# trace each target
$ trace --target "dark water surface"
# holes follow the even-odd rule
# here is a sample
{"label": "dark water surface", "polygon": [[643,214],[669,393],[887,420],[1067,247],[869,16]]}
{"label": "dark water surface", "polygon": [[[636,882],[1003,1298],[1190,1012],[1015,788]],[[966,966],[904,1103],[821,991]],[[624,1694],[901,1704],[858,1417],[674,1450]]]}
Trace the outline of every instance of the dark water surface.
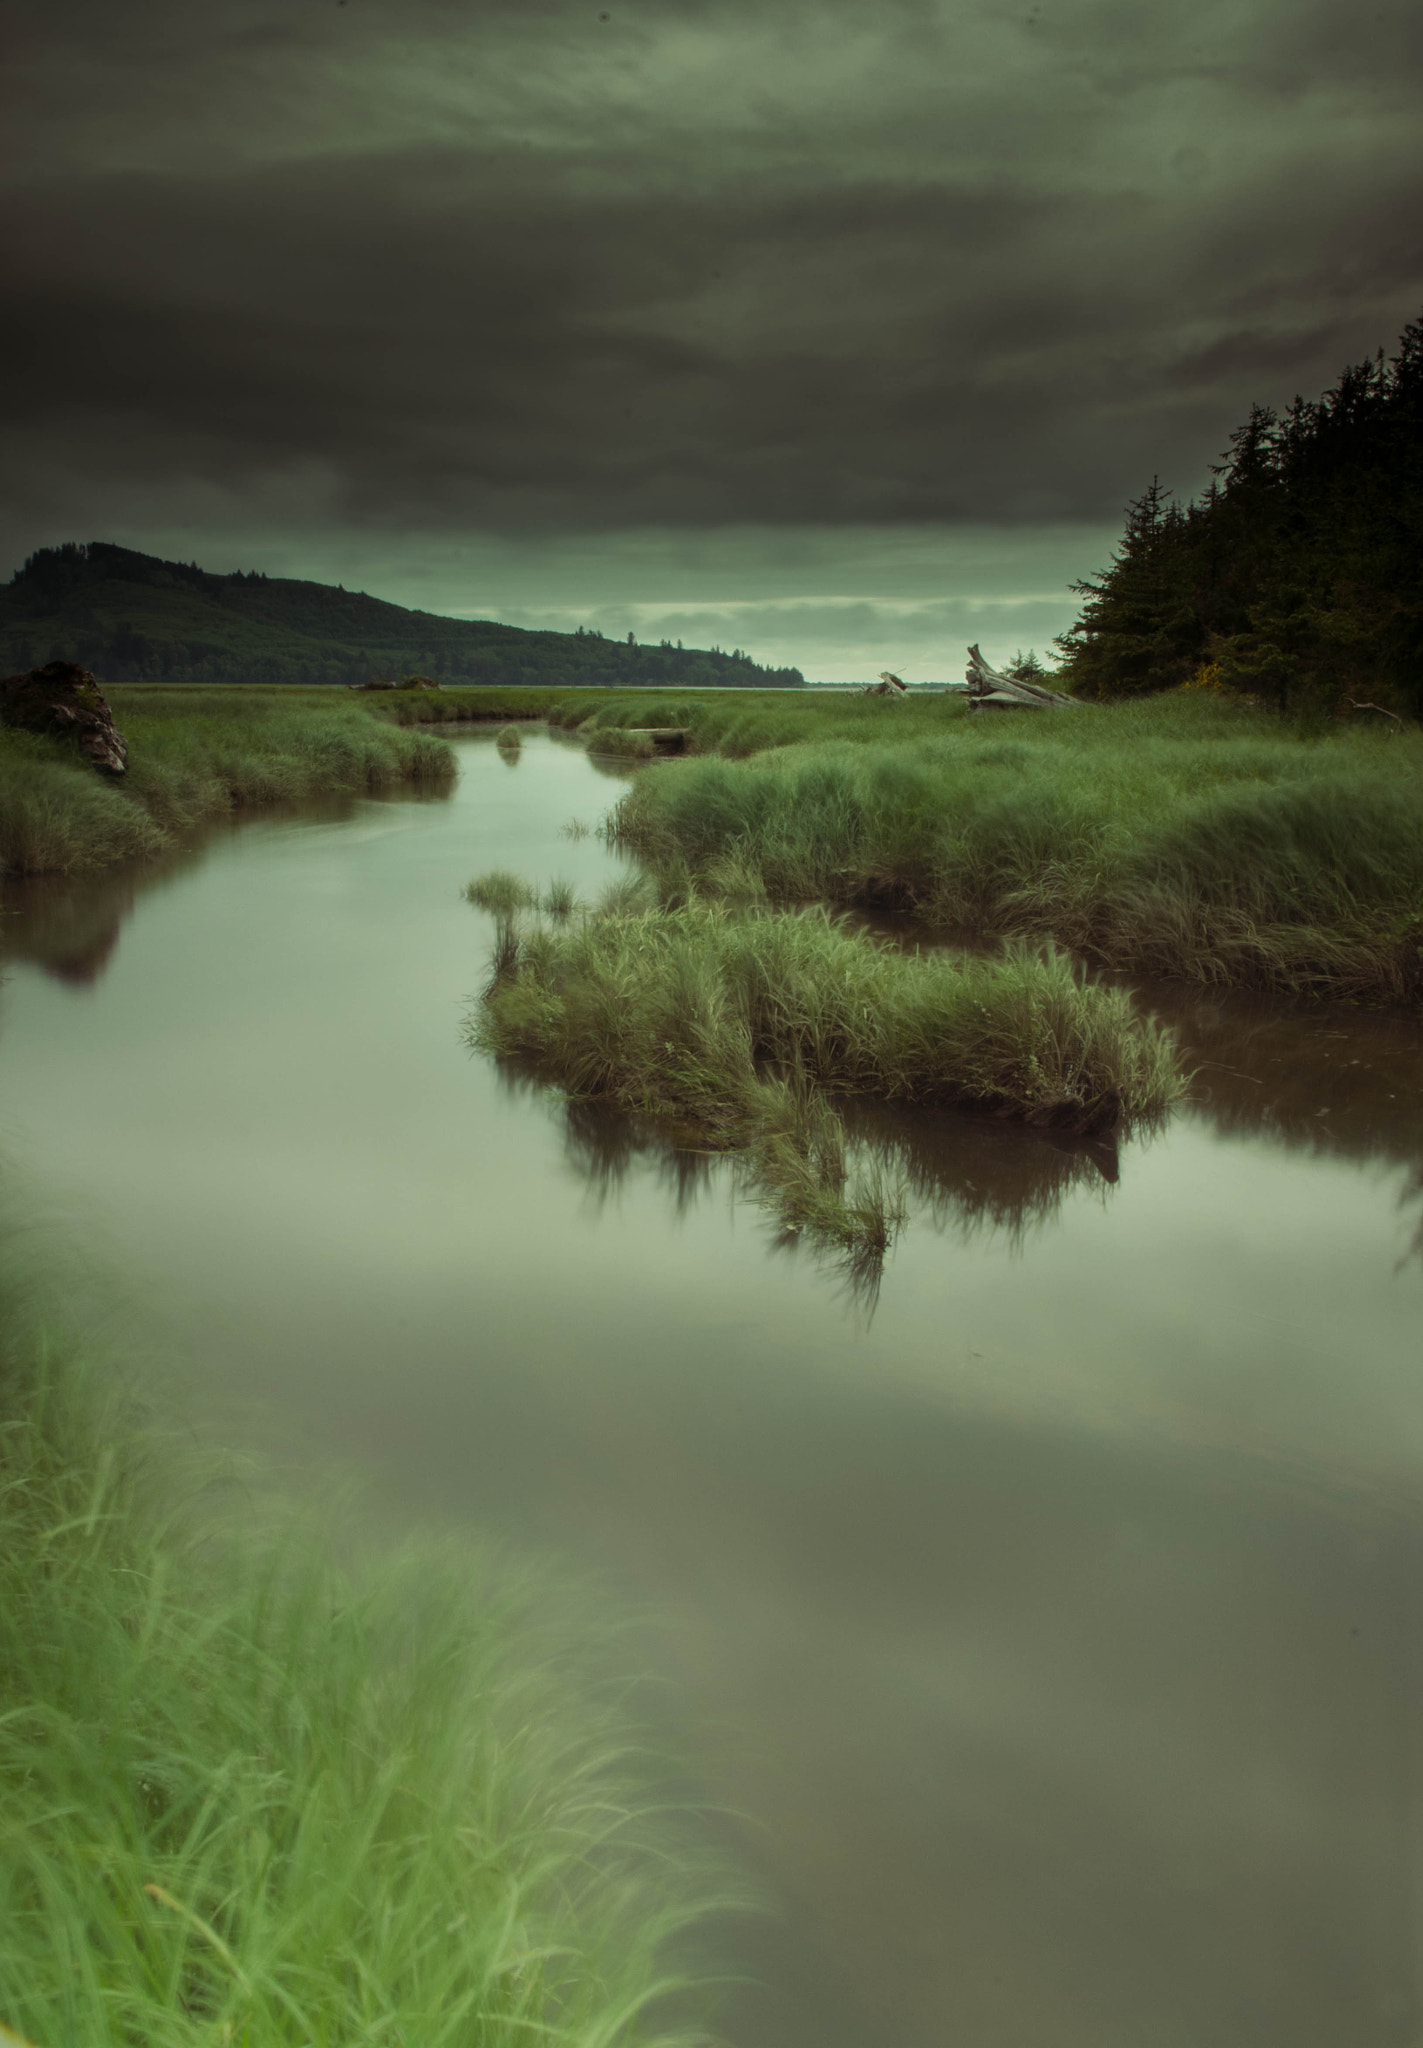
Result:
{"label": "dark water surface", "polygon": [[735,1960],[763,1982],[733,1998],[725,2026],[736,2048],[1378,2048],[1420,2043],[1420,1479],[1423,1475],[1423,1037],[1411,1023],[1166,995],[1201,1065],[1197,1103],[1152,1142],[1086,1151],[971,1118],[867,1118],[913,1184],[915,1213],[871,1312],[834,1272],[776,1247],[755,1209],[735,1206],[728,1170],[641,1144],[625,1125],[508,1084],[460,1042],[490,930],[458,892],[491,864],[596,890],[618,867],[599,840],[558,836],[616,794],[583,753],[537,733],[511,769],[484,735],[458,741],[463,778],[449,801],[374,802],[243,826],[157,874],[12,892],[0,1048],[0,1142],[124,1270],[158,1337],[198,1357],[214,1388],[269,1404],[290,1439],[359,1460],[402,1514],[461,1518],[574,1556],[666,1613],[660,1646],[710,1794],[746,1814],[745,1849],[782,1904]]}

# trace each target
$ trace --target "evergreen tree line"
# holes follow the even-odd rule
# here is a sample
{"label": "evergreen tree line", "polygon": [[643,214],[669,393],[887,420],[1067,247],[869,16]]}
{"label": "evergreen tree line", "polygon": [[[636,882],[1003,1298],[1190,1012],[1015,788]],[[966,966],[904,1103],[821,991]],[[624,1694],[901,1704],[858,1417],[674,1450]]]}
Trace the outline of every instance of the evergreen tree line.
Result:
{"label": "evergreen tree line", "polygon": [[1396,354],[1351,365],[1317,402],[1298,397],[1282,415],[1260,404],[1230,437],[1230,447],[1201,500],[1182,506],[1155,480],[1128,509],[1124,535],[1108,569],[1071,587],[1084,599],[1078,622],[1055,644],[1064,660],[1061,681],[1082,696],[1113,699],[1186,685],[1240,689],[1282,709],[1345,708],[1353,699],[1423,716],[1423,320],[1406,327]]}

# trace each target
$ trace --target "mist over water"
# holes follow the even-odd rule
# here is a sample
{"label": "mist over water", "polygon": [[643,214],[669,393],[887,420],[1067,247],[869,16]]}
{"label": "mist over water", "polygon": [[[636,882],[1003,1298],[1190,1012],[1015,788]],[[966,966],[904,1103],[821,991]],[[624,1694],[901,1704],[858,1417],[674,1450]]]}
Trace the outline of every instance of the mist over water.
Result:
{"label": "mist over water", "polygon": [[445,1519],[567,1554],[655,1613],[646,1636],[706,1794],[741,1815],[733,1828],[779,1910],[736,1936],[726,2037],[740,2048],[1405,2048],[1423,2033],[1418,1977],[1423,1035],[1415,1023],[1148,989],[1142,999],[1177,1021],[1198,1076],[1192,1105],[1157,1136],[1116,1146],[1070,1144],[981,1117],[857,1111],[853,1133],[909,1182],[911,1220],[870,1302],[833,1267],[779,1244],[726,1161],[679,1153],[656,1133],[501,1073],[461,1041],[493,929],[459,891],[493,865],[594,895],[623,865],[597,837],[562,837],[568,819],[596,823],[618,789],[580,749],[531,731],[513,763],[483,734],[457,741],[462,779],[448,798],[357,802],[247,823],[144,873],[12,889],[0,925],[0,1140],[125,1282],[156,1348],[190,1359],[195,1394],[302,1460],[335,1453],[360,1467],[392,1522]]}

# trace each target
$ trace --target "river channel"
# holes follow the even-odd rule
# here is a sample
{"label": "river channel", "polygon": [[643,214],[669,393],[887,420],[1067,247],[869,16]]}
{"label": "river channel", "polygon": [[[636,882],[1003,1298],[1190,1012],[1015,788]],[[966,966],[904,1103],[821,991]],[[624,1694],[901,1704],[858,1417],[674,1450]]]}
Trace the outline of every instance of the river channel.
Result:
{"label": "river channel", "polygon": [[723,2026],[732,2048],[1393,2048],[1423,2043],[1423,1745],[1423,1032],[1410,1022],[1158,991],[1199,1068],[1192,1104],[1150,1140],[1083,1149],[968,1116],[872,1123],[911,1184],[911,1218],[875,1297],[776,1238],[723,1163],[688,1159],[501,1075],[461,1039],[492,931],[459,891],[494,864],[595,894],[620,865],[599,839],[562,836],[570,818],[595,824],[621,787],[579,748],[536,729],[512,765],[483,733],[457,739],[461,779],[447,798],[361,802],[247,822],[144,874],[12,889],[0,927],[0,1146],[123,1284],[156,1348],[192,1359],[195,1388],[262,1411],[293,1452],[354,1462],[397,1520],[457,1522],[569,1559],[659,1617],[651,1646],[704,1795],[735,1813],[738,1847],[775,1909],[736,1935]]}

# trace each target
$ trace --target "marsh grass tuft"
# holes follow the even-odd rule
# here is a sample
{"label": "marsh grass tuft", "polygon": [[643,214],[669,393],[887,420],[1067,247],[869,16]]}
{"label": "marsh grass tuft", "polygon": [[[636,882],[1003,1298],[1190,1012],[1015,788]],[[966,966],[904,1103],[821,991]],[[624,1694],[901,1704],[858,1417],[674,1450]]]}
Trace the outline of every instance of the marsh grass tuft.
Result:
{"label": "marsh grass tuft", "polygon": [[453,1547],[418,1549],[376,1565],[342,1564],[318,1525],[254,1506],[249,1484],[222,1483],[153,1433],[102,1373],[45,1334],[12,1284],[0,1305],[0,1861],[0,2014],[30,2040],[98,2048],[196,2048],[199,2042],[325,2048],[378,2039],[441,2048],[690,2042],[694,2032],[672,2021],[681,1976],[668,1954],[715,1880],[656,1811],[659,1795],[619,1701],[620,1682],[541,1584]]}
{"label": "marsh grass tuft", "polygon": [[567,877],[555,877],[546,887],[539,900],[539,906],[545,914],[557,919],[567,919],[576,907],[576,893],[574,884]]}
{"label": "marsh grass tuft", "polygon": [[538,901],[538,892],[522,878],[507,870],[495,869],[469,881],[463,893],[469,902],[501,919],[510,919],[519,911],[534,908]]}
{"label": "marsh grass tuft", "polygon": [[845,1134],[833,1097],[868,1096],[894,1102],[972,1104],[1066,1130],[1087,1133],[1157,1117],[1179,1098],[1184,1085],[1170,1034],[1135,1015],[1126,992],[1094,984],[1052,947],[1020,947],[990,961],[894,951],[818,908],[799,913],[741,912],[696,898],[674,909],[647,907],[638,878],[627,878],[601,908],[560,930],[507,926],[499,968],[469,1029],[478,1046],[556,1079],[571,1095],[604,1099],[631,1113],[672,1118],[703,1144],[746,1152],[751,1179],[787,1228],[859,1253],[883,1254],[902,1218],[902,1199],[882,1174],[847,1192]]}

